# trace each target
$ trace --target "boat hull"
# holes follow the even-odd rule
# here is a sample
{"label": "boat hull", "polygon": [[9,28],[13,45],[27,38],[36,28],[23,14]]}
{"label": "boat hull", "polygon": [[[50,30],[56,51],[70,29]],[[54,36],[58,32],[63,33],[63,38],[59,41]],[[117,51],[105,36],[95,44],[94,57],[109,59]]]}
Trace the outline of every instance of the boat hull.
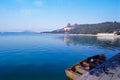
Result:
{"label": "boat hull", "polygon": [[[104,55],[96,55],[96,56],[93,56],[86,59],[85,59],[79,62],[73,66],[65,70],[66,76],[67,77],[67,80],[75,80],[77,79],[86,73],[98,66],[98,65],[94,65],[94,64],[98,64],[99,61],[99,65],[102,64],[106,60],[106,57]],[[90,61],[94,61],[92,63],[89,63]],[[95,61],[95,60],[97,60]],[[95,63],[93,64],[93,63]],[[92,60],[93,59],[93,60]]]}

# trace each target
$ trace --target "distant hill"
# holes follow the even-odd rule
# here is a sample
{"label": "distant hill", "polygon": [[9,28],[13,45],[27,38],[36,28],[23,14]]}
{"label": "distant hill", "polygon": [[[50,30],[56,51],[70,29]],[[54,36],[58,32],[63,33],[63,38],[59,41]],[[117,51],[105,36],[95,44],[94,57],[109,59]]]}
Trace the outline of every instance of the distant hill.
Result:
{"label": "distant hill", "polygon": [[77,24],[71,25],[69,22],[67,26],[61,29],[55,30],[48,33],[63,33],[78,34],[90,34],[105,33],[113,33],[115,31],[120,31],[120,22],[102,22],[104,23],[90,24]]}
{"label": "distant hill", "polygon": [[21,32],[0,32],[0,34],[40,34],[36,32],[25,31]]}

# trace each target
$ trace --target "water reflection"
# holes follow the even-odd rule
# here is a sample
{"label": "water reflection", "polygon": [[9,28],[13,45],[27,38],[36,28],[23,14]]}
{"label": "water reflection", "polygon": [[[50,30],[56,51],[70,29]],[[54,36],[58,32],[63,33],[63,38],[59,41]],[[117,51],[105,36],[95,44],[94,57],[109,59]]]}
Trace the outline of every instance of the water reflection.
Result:
{"label": "water reflection", "polygon": [[106,37],[102,36],[97,36],[97,39],[103,41],[108,41],[115,42],[118,38],[110,36]]}
{"label": "water reflection", "polygon": [[103,48],[114,49],[119,49],[120,51],[120,38],[110,37],[103,37],[89,36],[85,36],[71,35],[64,35],[64,37],[59,37],[59,39],[63,40],[66,44],[68,46],[73,45],[76,46],[74,45],[79,45],[94,46]]}

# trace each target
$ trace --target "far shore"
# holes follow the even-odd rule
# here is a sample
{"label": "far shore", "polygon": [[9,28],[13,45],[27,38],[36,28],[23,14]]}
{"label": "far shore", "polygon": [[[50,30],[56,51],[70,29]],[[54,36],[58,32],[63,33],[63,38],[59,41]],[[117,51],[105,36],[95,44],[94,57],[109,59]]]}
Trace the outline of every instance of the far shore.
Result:
{"label": "far shore", "polygon": [[75,35],[86,36],[98,36],[95,34],[64,34],[67,35]]}
{"label": "far shore", "polygon": [[105,35],[101,36],[100,36],[96,34],[64,34],[67,35],[74,35],[87,36],[91,36],[104,37],[111,37],[120,38],[120,35],[108,36],[103,36]]}

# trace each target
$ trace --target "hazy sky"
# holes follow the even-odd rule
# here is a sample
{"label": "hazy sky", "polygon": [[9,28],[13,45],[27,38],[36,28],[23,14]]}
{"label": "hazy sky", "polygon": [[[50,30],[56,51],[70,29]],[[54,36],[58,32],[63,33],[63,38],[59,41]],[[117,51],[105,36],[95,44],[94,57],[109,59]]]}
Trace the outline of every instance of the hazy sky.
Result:
{"label": "hazy sky", "polygon": [[64,27],[69,21],[72,24],[76,23],[81,24],[91,23],[95,23],[109,21],[119,21],[120,23],[120,0],[0,0],[0,31],[21,31],[25,30],[38,31],[48,31]]}

